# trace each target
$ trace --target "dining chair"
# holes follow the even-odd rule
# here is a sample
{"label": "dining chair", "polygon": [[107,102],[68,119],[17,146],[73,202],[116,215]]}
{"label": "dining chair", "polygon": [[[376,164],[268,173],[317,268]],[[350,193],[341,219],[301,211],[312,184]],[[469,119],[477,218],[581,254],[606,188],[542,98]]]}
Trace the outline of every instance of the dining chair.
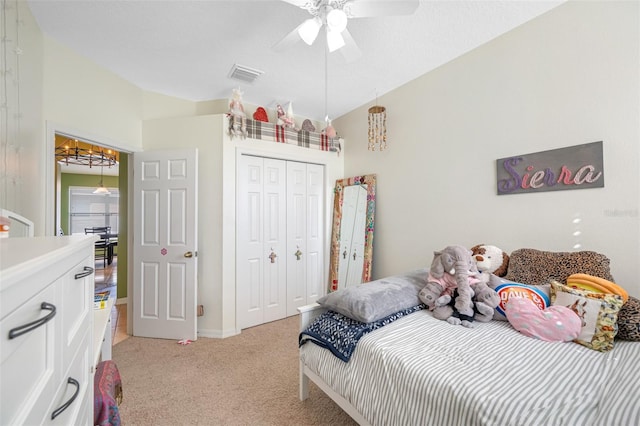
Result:
{"label": "dining chair", "polygon": [[109,240],[109,235],[111,232],[111,226],[105,226],[103,227],[85,227],[85,234],[94,234],[99,235],[100,238],[101,239],[95,242],[95,250],[96,256],[101,255],[103,262],[103,268],[105,268],[107,264],[110,245]]}

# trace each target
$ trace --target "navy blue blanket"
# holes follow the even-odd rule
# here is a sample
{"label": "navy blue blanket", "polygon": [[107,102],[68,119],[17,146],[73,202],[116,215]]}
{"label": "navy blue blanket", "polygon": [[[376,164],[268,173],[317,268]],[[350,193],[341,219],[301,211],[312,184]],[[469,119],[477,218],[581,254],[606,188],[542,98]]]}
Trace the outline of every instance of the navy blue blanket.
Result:
{"label": "navy blue blanket", "polygon": [[358,342],[364,335],[388,324],[404,316],[426,308],[425,304],[420,304],[413,307],[400,311],[374,322],[364,323],[350,318],[334,311],[328,311],[322,314],[299,335],[299,346],[301,346],[309,341],[329,350],[337,357],[343,361],[348,362],[355,349]]}

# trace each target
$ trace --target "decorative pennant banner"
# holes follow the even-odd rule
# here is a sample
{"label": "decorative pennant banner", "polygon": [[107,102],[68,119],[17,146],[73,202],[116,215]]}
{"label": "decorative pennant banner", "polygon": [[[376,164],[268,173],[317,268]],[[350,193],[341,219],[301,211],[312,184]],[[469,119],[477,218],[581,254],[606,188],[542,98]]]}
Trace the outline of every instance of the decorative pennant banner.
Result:
{"label": "decorative pennant banner", "polygon": [[594,188],[604,187],[603,150],[603,141],[590,143],[552,150],[503,158],[496,160],[497,174],[497,195],[551,191]]}

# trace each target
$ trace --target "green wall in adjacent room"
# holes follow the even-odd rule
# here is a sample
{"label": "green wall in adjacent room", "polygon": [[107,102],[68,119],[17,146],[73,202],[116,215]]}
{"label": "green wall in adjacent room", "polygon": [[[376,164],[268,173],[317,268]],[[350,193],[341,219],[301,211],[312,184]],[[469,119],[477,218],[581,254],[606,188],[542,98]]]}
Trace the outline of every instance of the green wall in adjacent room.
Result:
{"label": "green wall in adjacent room", "polygon": [[[103,176],[103,182],[104,186],[110,188],[118,188],[120,193],[119,202],[119,222],[118,245],[116,249],[117,257],[117,299],[127,298],[127,268],[128,264],[127,259],[128,249],[127,245],[128,225],[127,215],[128,207],[128,178],[126,173],[120,173],[119,176]],[[61,227],[65,235],[69,235],[69,187],[75,186],[98,187],[101,178],[100,175],[91,175],[64,173],[61,176],[61,204],[60,208],[61,214]],[[119,160],[119,166],[120,170],[128,170],[128,156],[121,152]]]}
{"label": "green wall in adjacent room", "polygon": [[[127,296],[127,281],[128,259],[128,213],[129,209],[128,204],[128,173],[124,172],[119,174],[118,181],[118,187],[120,192],[119,211],[119,221],[118,254],[117,275],[118,273],[117,286],[117,299],[125,299]],[[124,171],[128,171],[128,155],[125,153],[120,153],[119,164],[119,170]]]}

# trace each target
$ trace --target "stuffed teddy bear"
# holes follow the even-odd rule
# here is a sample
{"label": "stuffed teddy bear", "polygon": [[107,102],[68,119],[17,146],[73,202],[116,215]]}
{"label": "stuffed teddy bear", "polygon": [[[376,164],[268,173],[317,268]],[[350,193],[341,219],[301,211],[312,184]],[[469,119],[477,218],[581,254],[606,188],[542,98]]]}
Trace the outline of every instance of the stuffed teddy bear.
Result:
{"label": "stuffed teddy bear", "polygon": [[[471,251],[461,246],[449,246],[440,251],[435,251],[426,285],[420,290],[419,299],[432,311],[439,307],[437,318],[441,319],[449,312],[457,311],[458,315],[462,315],[471,318],[474,314],[472,298],[473,294],[469,281],[474,275],[475,264],[471,256]],[[462,323],[453,319],[449,321],[449,316],[446,321],[458,324]],[[453,307],[448,304],[454,300]],[[454,298],[454,289],[458,293]]]}
{"label": "stuffed teddy bear", "polygon": [[479,244],[471,248],[472,257],[475,262],[480,273],[478,277],[484,283],[489,284],[492,274],[498,277],[502,277],[506,275],[509,261],[509,256],[501,249],[492,245]]}
{"label": "stuffed teddy bear", "polygon": [[479,282],[473,285],[473,289],[475,294],[473,299],[477,312],[474,319],[483,322],[488,322],[494,317],[494,309],[499,305],[500,297],[492,287],[491,283],[498,279],[499,282],[499,277],[506,275],[508,265],[509,257],[504,251],[493,245],[488,245],[480,244],[471,248],[472,256],[477,268]]}

